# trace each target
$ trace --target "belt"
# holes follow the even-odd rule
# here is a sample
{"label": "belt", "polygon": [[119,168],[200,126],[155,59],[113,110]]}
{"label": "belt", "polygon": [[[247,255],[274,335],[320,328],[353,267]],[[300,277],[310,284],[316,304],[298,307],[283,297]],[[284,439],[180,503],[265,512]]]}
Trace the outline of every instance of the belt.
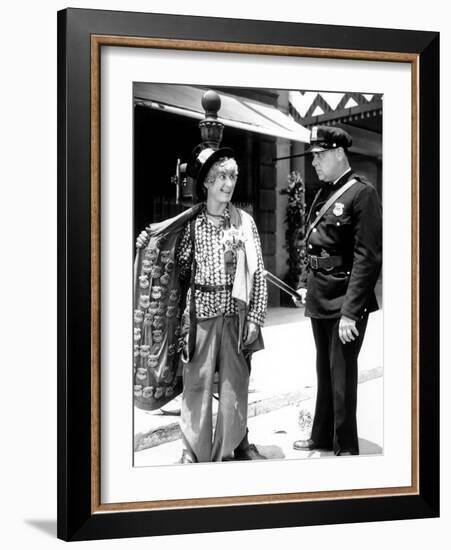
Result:
{"label": "belt", "polygon": [[214,285],[208,285],[198,284],[196,282],[194,286],[195,290],[199,290],[205,292],[217,292],[221,291],[232,290],[233,286],[232,284]]}
{"label": "belt", "polygon": [[324,257],[312,255],[307,255],[307,263],[313,270],[317,270],[321,269],[324,270],[329,271],[337,267],[343,266],[345,262],[342,256],[328,256]]}

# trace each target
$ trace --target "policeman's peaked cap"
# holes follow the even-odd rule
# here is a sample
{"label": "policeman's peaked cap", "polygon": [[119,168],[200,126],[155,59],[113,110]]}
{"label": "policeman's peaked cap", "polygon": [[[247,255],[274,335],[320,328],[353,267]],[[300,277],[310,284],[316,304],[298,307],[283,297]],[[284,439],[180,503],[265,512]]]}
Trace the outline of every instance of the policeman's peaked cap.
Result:
{"label": "policeman's peaked cap", "polygon": [[235,158],[234,152],[231,148],[225,147],[217,149],[214,149],[208,146],[201,144],[194,149],[192,153],[191,158],[187,166],[187,174],[191,177],[196,180],[198,190],[203,183],[209,171],[213,164],[222,158]]}
{"label": "policeman's peaked cap", "polygon": [[313,153],[342,147],[345,149],[349,148],[352,144],[352,138],[346,131],[338,127],[320,126],[314,126],[311,131],[310,146],[306,152],[307,153]]}

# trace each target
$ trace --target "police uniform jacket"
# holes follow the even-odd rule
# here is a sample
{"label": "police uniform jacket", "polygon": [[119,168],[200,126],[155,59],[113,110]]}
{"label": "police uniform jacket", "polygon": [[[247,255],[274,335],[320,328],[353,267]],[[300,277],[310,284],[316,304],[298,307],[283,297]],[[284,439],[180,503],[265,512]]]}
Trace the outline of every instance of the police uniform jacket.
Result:
{"label": "police uniform jacket", "polygon": [[[358,180],[336,200],[311,232],[306,243],[307,256],[310,260],[307,270],[307,297],[305,315],[313,318],[330,319],[345,316],[357,321],[365,314],[378,309],[374,288],[380,272],[382,259],[382,226],[381,203],[376,190],[368,181],[350,171],[344,175],[334,184],[325,183],[314,201],[307,222],[307,227],[314,221],[319,210],[335,192],[353,178]],[[315,258],[335,257],[340,265],[326,269],[316,268]]]}

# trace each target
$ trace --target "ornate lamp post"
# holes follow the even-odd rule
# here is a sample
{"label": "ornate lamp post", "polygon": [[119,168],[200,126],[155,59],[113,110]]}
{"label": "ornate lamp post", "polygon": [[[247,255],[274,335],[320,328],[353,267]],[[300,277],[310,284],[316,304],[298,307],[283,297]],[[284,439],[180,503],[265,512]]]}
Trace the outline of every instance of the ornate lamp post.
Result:
{"label": "ornate lamp post", "polygon": [[202,96],[201,104],[205,111],[205,118],[199,122],[199,127],[201,134],[202,143],[214,149],[218,149],[222,140],[223,131],[224,125],[218,121],[218,117],[217,114],[221,106],[221,100],[219,95],[213,90],[209,90]]}
{"label": "ornate lamp post", "polygon": [[[205,112],[205,118],[199,122],[199,127],[201,135],[201,143],[198,145],[209,147],[216,150],[220,147],[222,139],[224,125],[218,121],[218,112],[221,106],[221,100],[219,94],[213,90],[209,90],[203,94],[201,102]],[[187,163],[182,163],[178,158],[176,169],[176,174],[170,179],[176,186],[176,203],[191,206],[195,198],[195,182],[186,173]]]}

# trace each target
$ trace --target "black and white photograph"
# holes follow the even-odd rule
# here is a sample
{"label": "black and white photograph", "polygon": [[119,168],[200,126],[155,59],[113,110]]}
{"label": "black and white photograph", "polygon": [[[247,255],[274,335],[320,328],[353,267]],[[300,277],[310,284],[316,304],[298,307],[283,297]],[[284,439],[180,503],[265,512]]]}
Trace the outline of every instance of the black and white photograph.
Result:
{"label": "black and white photograph", "polygon": [[[436,244],[433,212],[437,197],[424,189],[436,172],[437,110],[425,98],[436,94],[437,35],[406,30],[368,29],[122,12],[68,10],[59,14],[59,154],[61,267],[59,413],[59,537],[71,539],[187,533],[430,517],[437,513],[436,365]],[[422,45],[432,48],[430,57],[423,54]]]}
{"label": "black and white photograph", "polygon": [[133,82],[133,242],[131,246],[134,259],[133,324],[133,379],[129,389],[133,398],[133,466],[137,468],[181,464],[189,466],[204,462],[271,461],[302,460],[346,460],[347,456],[375,456],[384,454],[384,402],[382,237],[383,167],[383,93],[370,89],[326,91]]}
{"label": "black and white photograph", "polygon": [[336,2],[164,0],[87,0],[8,3],[2,13],[2,215],[2,445],[2,548],[52,550],[66,542],[83,542],[83,549],[221,550],[312,549],[380,550],[399,546],[419,550],[450,539],[451,533],[451,401],[446,393],[451,384],[450,305],[451,170],[447,155],[451,145],[451,30],[445,2]]}

